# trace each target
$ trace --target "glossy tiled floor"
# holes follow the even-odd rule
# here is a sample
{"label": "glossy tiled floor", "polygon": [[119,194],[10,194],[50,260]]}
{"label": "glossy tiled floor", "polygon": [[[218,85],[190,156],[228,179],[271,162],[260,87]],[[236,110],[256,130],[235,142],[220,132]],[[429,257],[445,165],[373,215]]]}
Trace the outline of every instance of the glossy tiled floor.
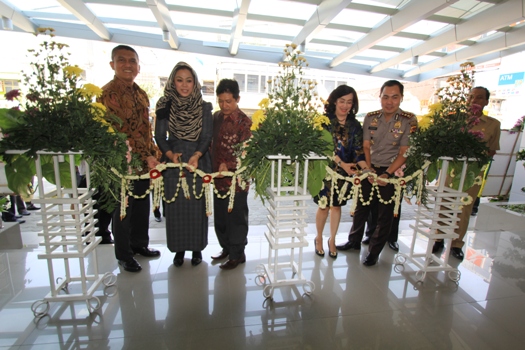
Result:
{"label": "glossy tiled floor", "polygon": [[[49,285],[46,263],[36,257],[42,251],[35,233],[24,233],[25,249],[0,251],[0,348],[21,349],[307,349],[522,349],[525,339],[525,232],[470,232],[466,239],[466,260],[461,263],[451,257],[451,263],[457,265],[462,275],[458,286],[441,273],[428,274],[422,284],[418,283],[410,265],[394,269],[394,253],[386,247],[377,266],[365,267],[360,262],[366,253],[366,247],[359,253],[340,253],[336,260],[315,256],[312,244],[304,250],[304,275],[317,286],[311,296],[303,295],[302,286],[276,288],[273,300],[265,300],[257,275],[258,265],[267,261],[268,245],[263,235],[264,226],[251,226],[246,263],[232,271],[223,271],[208,258],[220,250],[214,234],[210,229],[210,243],[204,252],[204,263],[192,268],[188,258],[180,269],[172,265],[173,254],[164,247],[164,229],[151,229],[152,246],[162,251],[160,259],[138,258],[144,269],[136,274],[121,271],[115,261],[112,246],[97,246],[98,264],[101,272],[112,271],[117,277],[116,286],[105,288],[101,287],[95,292],[102,304],[99,310],[90,314],[84,302],[52,302],[48,315],[40,319],[34,318],[30,308],[33,302],[47,296]],[[402,220],[401,251],[407,251],[411,236],[408,220]],[[337,242],[343,242],[351,223],[342,223]],[[309,238],[313,240],[314,226],[309,226]]]}

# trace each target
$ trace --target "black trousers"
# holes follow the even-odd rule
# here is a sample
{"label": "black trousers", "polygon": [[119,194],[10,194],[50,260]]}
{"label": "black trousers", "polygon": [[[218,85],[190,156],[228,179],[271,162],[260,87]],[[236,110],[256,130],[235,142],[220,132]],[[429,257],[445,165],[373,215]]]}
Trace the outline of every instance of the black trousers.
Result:
{"label": "black trousers", "polygon": [[[119,204],[113,214],[113,233],[115,244],[115,254],[117,259],[125,261],[130,259],[134,256],[133,248],[149,247],[149,231],[150,201],[149,193],[146,197],[139,199],[129,196],[127,205],[125,218],[121,221],[120,214],[120,207],[123,203]],[[143,195],[149,187],[150,179],[132,181],[133,190],[133,194],[138,195]]]}
{"label": "black trousers", "polygon": [[214,193],[214,227],[219,243],[224,251],[229,253],[230,260],[242,259],[245,247],[247,243],[248,227],[248,217],[249,211],[247,203],[248,192],[235,192],[234,205],[231,213],[228,213],[229,196],[224,199],[219,199]]}
{"label": "black trousers", "polygon": [[[374,191],[371,205],[363,205],[359,199],[355,199],[357,203],[353,219],[353,224],[348,237],[349,242],[354,243],[360,243],[363,237],[366,222],[373,206],[376,205],[378,215],[376,228],[371,237],[369,248],[369,254],[373,257],[378,257],[389,237],[394,214],[394,202],[386,204],[379,202],[376,191]],[[378,186],[381,197],[388,201],[395,193],[394,185],[388,184],[385,186]],[[367,179],[361,182],[363,199],[367,202],[371,195],[372,186]],[[377,173],[380,174],[387,168],[375,168]]]}
{"label": "black trousers", "polygon": [[[377,205],[378,202],[375,202],[373,207],[371,208],[369,216],[366,223],[366,228],[365,235],[370,238],[376,229],[377,225],[378,212]],[[399,231],[399,227],[401,216],[403,194],[401,194],[399,209],[398,216],[393,218],[390,233],[388,238],[388,242],[397,242],[398,238]]]}

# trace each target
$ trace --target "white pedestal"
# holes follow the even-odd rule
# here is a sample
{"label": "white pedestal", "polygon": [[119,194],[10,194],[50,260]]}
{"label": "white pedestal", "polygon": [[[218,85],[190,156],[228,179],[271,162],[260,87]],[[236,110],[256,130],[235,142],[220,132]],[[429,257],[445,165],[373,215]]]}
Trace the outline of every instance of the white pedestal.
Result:
{"label": "white pedestal", "polygon": [[273,299],[274,288],[283,286],[302,285],[305,295],[313,292],[315,288],[314,283],[306,279],[302,274],[303,248],[308,246],[305,229],[307,225],[306,201],[311,200],[311,196],[306,189],[308,173],[308,161],[314,159],[326,159],[322,157],[309,157],[301,170],[299,163],[295,165],[295,176],[293,186],[282,186],[281,177],[283,162],[289,162],[291,158],[284,156],[268,156],[272,163],[271,168],[271,186],[267,190],[269,197],[267,208],[269,213],[267,226],[268,230],[264,233],[269,243],[268,264],[259,265],[258,277],[264,286],[263,293],[266,298]]}
{"label": "white pedestal", "polygon": [[[38,181],[39,198],[32,201],[41,205],[40,213],[43,219],[36,224],[42,227],[42,231],[38,235],[42,237],[44,241],[39,244],[45,248],[45,252],[38,255],[38,259],[43,259],[47,261],[49,275],[50,293],[42,300],[37,300],[31,307],[35,317],[41,317],[47,314],[50,301],[85,301],[90,312],[98,309],[101,305],[100,300],[93,294],[102,282],[107,286],[112,285],[116,282],[116,276],[111,273],[99,274],[96,253],[96,248],[102,238],[95,236],[96,231],[94,215],[97,211],[92,208],[95,202],[92,198],[93,191],[90,187],[89,170],[87,166],[87,188],[77,188],[76,180],[75,155],[81,154],[72,152],[65,154],[42,152],[38,152],[35,163]],[[44,192],[44,183],[41,159],[42,155],[52,155],[56,186],[48,192]],[[60,163],[64,162],[65,157],[69,157],[69,176],[71,176],[72,188],[68,189],[62,187],[60,179]]]}
{"label": "white pedestal", "polygon": [[[415,224],[409,226],[414,230],[409,253],[398,253],[395,258],[395,265],[402,265],[408,261],[414,265],[418,269],[416,273],[416,279],[422,283],[428,272],[438,272],[443,271],[448,272],[449,278],[453,281],[458,282],[460,278],[460,271],[448,264],[451,248],[451,241],[459,236],[454,231],[458,226],[459,219],[457,215],[461,212],[461,198],[468,195],[465,193],[445,186],[445,180],[447,175],[450,158],[443,158],[443,164],[438,181],[439,185],[435,187],[427,187],[429,193],[427,207],[420,205],[416,211]],[[435,241],[439,239],[444,239],[446,248],[443,256],[438,256],[432,253],[432,249]],[[462,189],[466,173],[467,161],[464,161],[459,188]],[[417,238],[426,238],[426,246],[417,245]]]}

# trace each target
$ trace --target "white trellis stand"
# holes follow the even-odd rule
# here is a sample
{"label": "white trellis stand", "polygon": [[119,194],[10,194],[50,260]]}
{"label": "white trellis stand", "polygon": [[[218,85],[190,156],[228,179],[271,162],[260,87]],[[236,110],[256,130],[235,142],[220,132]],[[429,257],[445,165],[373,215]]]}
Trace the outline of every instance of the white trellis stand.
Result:
{"label": "white trellis stand", "polygon": [[271,162],[271,185],[267,190],[269,197],[267,208],[269,212],[267,226],[268,230],[265,234],[269,244],[268,263],[259,265],[259,271],[258,275],[265,283],[263,293],[266,298],[273,298],[274,288],[283,286],[302,285],[304,293],[309,294],[316,288],[313,282],[306,280],[302,272],[303,248],[308,246],[305,229],[307,225],[306,220],[307,216],[306,212],[307,206],[306,201],[312,198],[307,190],[308,166],[310,160],[325,159],[326,157],[311,155],[305,159],[302,170],[299,162],[295,162],[294,183],[284,187],[281,178],[283,163],[291,164],[291,159],[287,156],[278,155],[266,156]]}
{"label": "white trellis stand", "polygon": [[[398,253],[395,258],[395,265],[403,265],[407,260],[414,264],[418,270],[416,276],[418,282],[423,282],[427,272],[435,272],[444,271],[448,273],[448,277],[454,282],[458,282],[460,278],[460,271],[456,268],[449,265],[448,262],[451,250],[451,241],[459,236],[454,231],[458,226],[458,215],[462,210],[458,208],[462,205],[461,198],[467,196],[467,193],[446,186],[446,179],[448,171],[449,162],[454,159],[447,157],[442,157],[442,166],[437,186],[428,186],[428,200],[427,207],[420,205],[416,210],[415,224],[409,226],[414,230],[409,254]],[[444,239],[446,248],[442,256],[438,256],[432,253],[432,248],[436,240]],[[416,240],[420,234],[428,239],[426,248],[424,252],[416,252]],[[463,164],[463,169],[461,174],[460,183],[458,188],[462,190],[466,174],[468,159],[459,159]]]}
{"label": "white trellis stand", "polygon": [[[49,274],[50,292],[44,299],[35,301],[31,307],[35,317],[41,317],[48,313],[50,301],[85,301],[90,312],[97,310],[101,305],[99,298],[93,295],[101,283],[108,287],[116,282],[116,276],[110,272],[99,274],[97,260],[96,248],[102,238],[94,236],[98,229],[94,226],[96,222],[92,196],[94,192],[90,186],[89,167],[86,163],[86,176],[87,184],[86,188],[78,188],[77,184],[75,164],[75,156],[81,152],[58,153],[41,151],[37,153],[36,166],[39,198],[32,201],[41,205],[41,212],[42,220],[36,224],[44,229],[38,235],[43,237],[43,242],[39,244],[45,248],[45,252],[38,255],[38,258],[47,260]],[[43,167],[52,167],[56,184],[51,191],[46,192],[43,176]],[[67,189],[62,187],[60,179],[60,171],[66,165],[64,161],[65,157],[69,158],[69,174],[71,178],[72,187]],[[42,164],[42,155],[52,155],[53,164]],[[87,258],[91,262],[89,270],[86,262]],[[63,262],[63,267],[59,270],[60,262]],[[75,291],[70,293],[70,287]],[[62,277],[56,277],[62,273]]]}

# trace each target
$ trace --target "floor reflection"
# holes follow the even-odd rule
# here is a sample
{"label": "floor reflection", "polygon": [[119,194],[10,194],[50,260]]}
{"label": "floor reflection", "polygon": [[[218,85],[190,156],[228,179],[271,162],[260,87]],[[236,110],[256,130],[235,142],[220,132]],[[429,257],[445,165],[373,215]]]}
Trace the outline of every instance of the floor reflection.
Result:
{"label": "floor reflection", "polygon": [[[200,266],[191,266],[188,259],[181,268],[172,266],[173,255],[158,241],[154,247],[163,251],[160,259],[139,258],[144,270],[136,274],[121,271],[114,261],[112,247],[98,247],[98,265],[101,272],[110,271],[117,275],[117,285],[105,289],[101,286],[95,294],[101,300],[102,308],[90,314],[84,302],[53,302],[47,316],[36,320],[31,313],[31,303],[46,296],[49,291],[46,263],[36,257],[42,251],[37,247],[0,252],[0,348],[23,349],[119,348],[128,349],[334,349],[478,348],[519,347],[525,340],[521,325],[525,320],[525,232],[469,232],[466,241],[466,259],[462,262],[451,260],[462,274],[458,285],[444,273],[428,273],[423,283],[419,283],[412,266],[394,266],[394,252],[386,247],[377,266],[367,268],[359,262],[367,251],[340,253],[337,259],[316,257],[312,243],[304,252],[303,275],[316,285],[312,295],[306,295],[301,285],[275,288],[272,300],[264,298],[263,287],[258,282],[258,265],[267,261],[268,246],[263,236],[264,228],[255,227],[250,233],[250,243],[247,247],[248,261],[234,270],[223,271],[209,261],[209,256],[221,249],[214,240],[203,253],[205,260]],[[400,240],[402,251],[409,251],[405,243],[411,239],[404,233]],[[88,260],[91,269],[95,261]]]}

